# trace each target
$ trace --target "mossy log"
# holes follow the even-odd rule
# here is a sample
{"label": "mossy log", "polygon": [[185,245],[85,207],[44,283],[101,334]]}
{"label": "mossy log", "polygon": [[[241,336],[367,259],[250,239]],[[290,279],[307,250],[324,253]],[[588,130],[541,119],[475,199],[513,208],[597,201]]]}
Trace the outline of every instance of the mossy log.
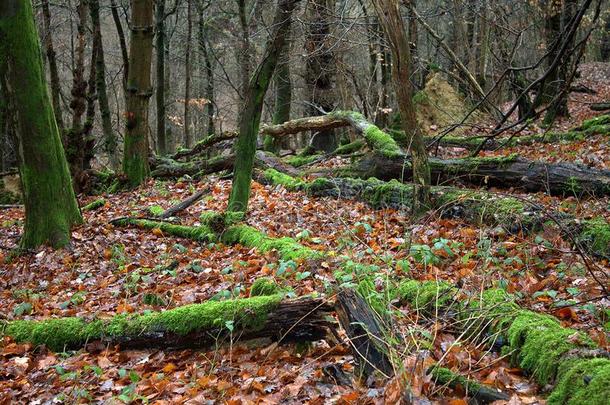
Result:
{"label": "mossy log", "polygon": [[[539,230],[545,222],[551,219],[557,222],[563,233],[586,252],[603,257],[610,257],[610,224],[602,216],[586,220],[580,220],[566,213],[549,212],[540,205],[516,198],[480,190],[461,189],[453,187],[436,186],[431,188],[431,208],[438,210],[441,216],[447,218],[460,218],[471,222],[504,227],[508,233],[529,232]],[[389,208],[410,210],[413,193],[413,185],[400,183],[396,180],[387,182],[372,178],[368,179],[336,178],[319,178],[313,181],[306,181],[269,169],[260,175],[259,180],[263,182],[283,186],[289,190],[302,190],[313,196],[338,198],[355,199],[365,202],[375,208]]]}
{"label": "mossy log", "polygon": [[292,120],[282,124],[263,127],[261,133],[268,136],[278,137],[314,130],[318,131],[342,127],[350,127],[363,137],[364,140],[370,148],[380,155],[389,157],[401,155],[401,149],[391,136],[381,130],[376,126],[365,119],[363,115],[359,113],[351,111],[337,111],[321,116],[308,117]]}
{"label": "mossy log", "polygon": [[220,242],[230,245],[239,244],[250,248],[254,248],[263,253],[276,251],[282,260],[312,260],[319,259],[324,256],[323,252],[312,249],[302,245],[290,237],[274,238],[250,226],[242,224],[233,225],[238,220],[234,217],[240,213],[229,213],[225,215],[214,213],[205,213],[202,217],[202,224],[198,226],[187,226],[141,218],[118,218],[111,221],[114,226],[133,226],[146,229],[157,229],[163,233],[197,241],[213,243]]}
{"label": "mossy log", "polygon": [[432,377],[435,384],[449,387],[453,389],[461,388],[462,390],[466,392],[466,395],[476,401],[476,403],[491,403],[495,401],[506,401],[510,399],[509,395],[496,389],[466,378],[459,374],[454,372],[447,368],[433,366],[429,369],[429,373]]}
{"label": "mossy log", "polygon": [[55,351],[80,348],[92,341],[101,341],[111,344],[118,344],[123,348],[155,348],[172,349],[213,346],[224,341],[230,336],[234,339],[244,340],[262,338],[286,341],[311,341],[325,338],[330,323],[326,317],[333,308],[323,300],[313,298],[291,299],[283,299],[281,295],[272,295],[222,301],[210,301],[200,304],[193,304],[179,307],[165,311],[142,314],[118,315],[108,319],[61,318],[38,321],[28,321],[22,320],[6,322],[3,326],[3,334],[11,337],[19,342],[29,342],[37,346],[43,344]]}
{"label": "mossy log", "polygon": [[[410,280],[399,285],[393,295],[421,310],[434,314],[444,314],[459,318],[457,323],[464,329],[464,335],[474,339],[487,339],[488,344],[497,347],[501,346],[503,353],[510,354],[511,361],[526,371],[542,386],[549,384],[554,387],[548,399],[548,405],[571,404],[606,404],[610,394],[610,360],[607,352],[598,350],[596,344],[585,334],[576,330],[563,327],[559,320],[549,315],[542,314],[520,308],[515,302],[515,297],[500,289],[491,289],[466,299],[455,299],[460,295],[457,288],[448,283],[432,281],[421,282]],[[591,354],[604,356],[602,358],[592,358]]]}
{"label": "mossy log", "polygon": [[[525,159],[515,155],[503,157],[493,157],[450,159],[445,160],[434,158],[429,159],[433,184],[444,184],[450,181],[457,181],[480,186],[488,186],[506,188],[512,187],[525,190],[529,192],[544,192],[553,195],[599,196],[610,195],[610,170],[598,169],[571,163],[549,163]],[[399,179],[405,181],[411,179],[410,160],[404,156],[389,157],[373,154],[369,154],[346,170],[341,169],[338,174],[345,172],[352,177],[368,178],[373,177],[384,180]]]}
{"label": "mossy log", "polygon": [[174,160],[177,160],[194,156],[199,155],[213,146],[219,143],[224,141],[236,139],[239,133],[235,132],[226,131],[220,134],[215,134],[211,135],[196,143],[193,148],[189,149],[183,149],[179,150],[170,157]]}
{"label": "mossy log", "polygon": [[81,211],[83,211],[83,212],[96,210],[106,205],[106,200],[102,198],[100,198],[82,207]]}
{"label": "mossy log", "polygon": [[[235,162],[235,154],[217,156],[209,159],[196,159],[185,162],[180,162],[172,159],[159,157],[152,159],[151,166],[153,167],[152,176],[158,178],[174,178],[184,176],[203,176],[227,170],[233,170]],[[264,169],[269,168],[288,173],[292,175],[298,175],[298,171],[272,154],[261,151],[256,151],[254,165]]]}

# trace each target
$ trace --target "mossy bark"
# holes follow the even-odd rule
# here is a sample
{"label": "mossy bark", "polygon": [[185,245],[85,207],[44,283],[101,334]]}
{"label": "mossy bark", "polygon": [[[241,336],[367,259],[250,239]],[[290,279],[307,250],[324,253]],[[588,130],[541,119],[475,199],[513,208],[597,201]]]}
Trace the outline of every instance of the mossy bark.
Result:
{"label": "mossy bark", "polygon": [[101,340],[110,344],[119,344],[124,348],[144,348],[157,347],[165,349],[172,349],[190,347],[204,347],[222,343],[230,336],[243,340],[259,338],[270,338],[276,340],[309,341],[323,338],[330,323],[325,318],[330,308],[320,299],[309,298],[290,300],[283,300],[281,294],[222,301],[210,301],[200,304],[187,305],[161,312],[153,312],[145,314],[117,315],[110,319],[100,319],[86,320],[79,318],[61,318],[38,321],[17,321],[7,322],[2,329],[5,336],[10,336],[19,342],[28,342],[37,346],[43,344],[55,351],[80,348],[89,342]]}
{"label": "mossy bark", "polygon": [[150,75],[151,71],[153,28],[153,0],[132,0],[131,41],[129,59],[129,70],[126,91],[126,131],[124,145],[123,170],[131,187],[138,187],[148,176],[150,171],[148,160],[149,147],[148,136],[148,115],[149,99],[152,94]]}
{"label": "mossy bark", "polygon": [[279,53],[284,44],[293,12],[299,0],[280,0],[277,6],[273,26],[273,31],[267,43],[261,64],[257,68],[250,81],[247,89],[244,103],[240,114],[239,135],[235,146],[236,156],[231,193],[229,198],[228,211],[233,212],[246,212],[249,198],[254,160],[264,98],[277,63]]}
{"label": "mossy bark", "polygon": [[61,85],[57,66],[56,53],[54,49],[52,34],[50,9],[48,0],[43,0],[41,4],[42,8],[44,32],[44,44],[46,51],[47,60],[49,64],[49,71],[51,95],[55,118],[61,135],[64,129],[64,124],[62,111],[60,102],[61,94]]}
{"label": "mossy bark", "polygon": [[21,240],[21,248],[33,248],[48,242],[54,247],[66,246],[69,242],[71,226],[82,222],[72,185],[56,121],[47,90],[40,51],[40,46],[34,22],[31,2],[27,0],[5,0],[0,5],[0,58],[5,60],[6,64],[0,73],[3,83],[9,95],[9,101],[16,120],[19,140],[20,174],[23,186],[26,216],[23,236]]}

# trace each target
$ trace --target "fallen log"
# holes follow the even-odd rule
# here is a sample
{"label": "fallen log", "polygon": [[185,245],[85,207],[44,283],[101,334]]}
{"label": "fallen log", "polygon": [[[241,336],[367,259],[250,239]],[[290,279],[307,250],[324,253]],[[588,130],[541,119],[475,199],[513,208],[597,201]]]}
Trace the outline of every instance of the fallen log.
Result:
{"label": "fallen log", "polygon": [[597,103],[591,104],[589,108],[594,111],[606,111],[610,110],[610,102],[606,102],[608,103]]}
{"label": "fallen log", "polygon": [[[481,190],[473,190],[436,186],[431,188],[431,209],[438,210],[443,218],[457,218],[476,223],[483,223],[489,226],[502,226],[509,233],[530,232],[539,230],[546,221],[555,220],[563,235],[584,251],[602,257],[610,257],[610,224],[602,217],[583,220],[564,213],[549,212],[541,205],[522,199]],[[290,190],[302,190],[313,196],[352,199],[360,200],[376,208],[389,208],[410,210],[413,196],[413,187],[409,184],[404,184],[394,180],[387,182],[371,178],[366,180],[349,178],[321,178],[311,181],[305,181],[272,170],[268,170],[258,176],[261,182],[283,186]]]}
{"label": "fallen log", "polygon": [[[479,186],[522,189],[531,192],[545,192],[552,195],[599,196],[610,195],[610,170],[598,169],[572,163],[549,163],[524,159],[514,154],[503,157],[493,157],[450,159],[444,160],[436,158],[429,158],[432,180],[433,184],[442,184],[455,180]],[[411,178],[410,160],[404,156],[391,157],[369,154],[345,170],[341,169],[338,173],[352,177],[369,178],[373,177],[385,180],[398,179],[406,181]]]}
{"label": "fallen log", "polygon": [[127,315],[121,314],[108,319],[61,318],[38,321],[17,320],[3,323],[2,329],[5,336],[10,336],[18,342],[28,342],[34,345],[45,345],[52,350],[57,351],[80,348],[89,342],[98,341],[113,345],[118,344],[123,348],[152,348],[174,349],[213,346],[228,338],[244,340],[263,338],[268,338],[278,341],[312,341],[324,338],[331,323],[326,319],[333,306],[318,298],[283,299],[281,295],[272,295],[222,301],[210,301],[200,304],[192,304],[160,312]]}
{"label": "fallen log", "polygon": [[168,218],[173,216],[177,213],[182,211],[189,207],[201,199],[209,190],[200,190],[179,203],[172,206],[160,214],[158,218]]}
{"label": "fallen log", "polygon": [[187,157],[191,157],[200,154],[209,148],[221,142],[228,140],[236,139],[239,133],[235,132],[225,131],[224,133],[211,135],[196,143],[194,147],[190,149],[183,149],[176,152],[176,153],[170,157],[175,160],[181,159]]}
{"label": "fallen log", "polygon": [[[530,373],[541,386],[551,385],[553,388],[547,400],[548,405],[556,405],[569,403],[606,404],[610,393],[610,360],[606,351],[594,350],[598,347],[585,333],[565,327],[554,317],[523,309],[515,303],[515,297],[501,289],[492,289],[477,293],[467,299],[457,299],[460,295],[458,289],[452,285],[444,282],[430,281],[421,282],[410,280],[400,284],[394,292],[395,296],[418,309],[433,314],[439,314],[456,318],[463,331],[463,335],[475,340],[487,340],[487,346],[501,347],[503,353],[510,353],[510,361]],[[591,358],[601,354],[602,358]],[[449,313],[444,311],[450,307]]]}
{"label": "fallen log", "polygon": [[447,386],[453,389],[460,389],[466,393],[466,395],[476,401],[476,403],[481,403],[485,404],[497,401],[506,401],[510,399],[509,395],[496,389],[466,378],[444,367],[433,366],[427,372],[432,375],[433,381],[436,385]]}

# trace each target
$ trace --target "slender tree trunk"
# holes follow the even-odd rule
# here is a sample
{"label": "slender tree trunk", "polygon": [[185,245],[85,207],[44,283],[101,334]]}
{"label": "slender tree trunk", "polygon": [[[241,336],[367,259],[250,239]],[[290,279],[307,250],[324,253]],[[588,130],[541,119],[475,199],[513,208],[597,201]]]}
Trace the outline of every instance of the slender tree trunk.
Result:
{"label": "slender tree trunk", "polygon": [[429,205],[430,181],[430,169],[426,149],[421,132],[418,127],[412,96],[413,92],[410,77],[411,62],[408,38],[400,12],[398,0],[372,0],[387,37],[392,54],[392,75],[400,113],[402,127],[407,137],[406,146],[412,155],[413,180],[415,184],[414,203],[414,212],[422,211]]}
{"label": "slender tree trunk", "polygon": [[[281,124],[290,120],[291,105],[292,99],[292,83],[290,73],[290,40],[287,38],[280,52],[276,69],[274,76],[275,92],[275,109],[273,117],[273,124]],[[265,150],[275,153],[278,153],[281,147],[281,140],[266,135],[264,142]],[[288,37],[290,34],[290,27],[288,27]]]}
{"label": "slender tree trunk", "polygon": [[112,169],[116,171],[119,167],[120,162],[118,158],[117,145],[117,139],[112,126],[111,114],[107,92],[106,79],[106,69],[99,13],[99,0],[89,0],[90,13],[93,27],[93,51],[95,55],[97,99],[100,113],[104,143],[104,151],[107,155]]}
{"label": "slender tree trunk", "polygon": [[63,137],[63,132],[65,128],[60,101],[61,95],[61,87],[56,59],[56,54],[54,49],[53,40],[51,32],[51,18],[48,0],[42,0],[42,8],[44,32],[44,45],[46,50],[46,54],[49,65],[50,81],[51,94],[55,118],[61,134]]}
{"label": "slender tree trunk", "polygon": [[241,72],[241,81],[242,79],[241,88],[242,95],[243,97],[248,88],[252,69],[252,60],[250,38],[250,29],[248,21],[247,12],[246,8],[247,8],[246,0],[237,0],[239,18],[241,31],[240,46],[238,57],[239,64]]}
{"label": "slender tree trunk", "polygon": [[40,46],[33,16],[32,6],[30,0],[4,0],[0,5],[0,76],[9,96],[10,107],[15,116],[19,140],[20,174],[23,187],[26,216],[21,248],[34,248],[48,242],[54,247],[67,246],[70,238],[70,228],[82,221],[72,186],[66,161],[46,84],[40,52]]}
{"label": "slender tree trunk", "polygon": [[267,42],[261,62],[251,79],[246,93],[246,97],[240,114],[239,135],[236,144],[236,156],[232,186],[228,207],[228,211],[235,212],[246,212],[249,198],[255,151],[264,99],[278,61],[280,52],[284,45],[294,9],[299,0],[278,0],[273,25],[273,30]]}
{"label": "slender tree trunk", "polygon": [[97,70],[97,63],[99,48],[93,47],[91,57],[90,69],[89,73],[87,94],[86,97],[87,103],[85,119],[83,127],[83,144],[84,148],[83,155],[83,170],[91,169],[91,161],[95,158],[95,153],[94,149],[95,145],[95,138],[92,132],[95,119],[95,103],[97,99],[97,90],[96,86]]}
{"label": "slender tree trunk", "polygon": [[207,33],[204,20],[203,12],[201,12],[199,22],[199,46],[203,59],[204,64],[205,88],[205,97],[208,102],[206,106],[207,110],[207,130],[206,132],[208,136],[215,134],[214,115],[215,98],[214,73],[213,61],[208,48],[208,44],[206,39]]}
{"label": "slender tree trunk", "polygon": [[126,88],[128,79],[129,67],[129,60],[128,53],[127,44],[119,13],[118,10],[118,6],[115,0],[110,0],[112,17],[116,28],[120,46],[123,63],[123,84]]}
{"label": "slender tree trunk", "polygon": [[124,150],[123,170],[127,177],[129,184],[133,187],[140,185],[149,174],[148,155],[149,151],[148,132],[148,114],[149,100],[151,96],[151,73],[153,26],[153,0],[132,0],[131,37],[129,68],[129,74],[126,92],[126,130]]}
{"label": "slender tree trunk", "polygon": [[71,127],[66,136],[66,153],[72,176],[77,185],[84,166],[85,145],[83,130],[83,116],[86,112],[87,82],[84,77],[85,63],[86,30],[87,14],[87,4],[86,0],[79,0],[77,8],[78,19],[77,28],[77,35],[74,59],[73,83],[71,93],[72,98],[70,106],[72,110],[72,118]]}
{"label": "slender tree trunk", "polygon": [[[307,7],[308,30],[305,41],[306,63],[306,70],[305,77],[307,96],[309,107],[308,115],[318,115],[321,111],[330,112],[334,110],[337,104],[336,83],[336,64],[331,33],[331,21],[334,8],[334,0],[310,0]],[[310,145],[315,149],[329,152],[335,150],[338,144],[334,130],[314,134]]]}
{"label": "slender tree trunk", "polygon": [[190,126],[190,109],[191,77],[191,63],[190,58],[192,34],[192,8],[191,1],[187,0],[187,34],[185,52],[185,85],[184,108],[184,143],[186,148],[191,148],[193,143],[193,139]]}
{"label": "slender tree trunk", "polygon": [[155,96],[156,106],[156,123],[157,143],[158,153],[163,156],[169,153],[168,148],[166,134],[166,119],[165,96],[165,37],[166,33],[165,22],[165,10],[166,0],[158,0],[157,4],[155,21],[156,19],[156,92]]}

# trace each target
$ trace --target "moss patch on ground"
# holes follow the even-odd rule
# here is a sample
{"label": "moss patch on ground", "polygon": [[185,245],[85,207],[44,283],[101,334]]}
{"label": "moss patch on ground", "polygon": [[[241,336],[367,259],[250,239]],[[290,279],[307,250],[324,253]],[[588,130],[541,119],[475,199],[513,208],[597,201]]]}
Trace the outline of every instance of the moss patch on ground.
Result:
{"label": "moss patch on ground", "polygon": [[610,224],[602,217],[597,217],[584,221],[582,229],[577,239],[577,242],[584,245],[591,251],[601,256],[610,257]]}
{"label": "moss patch on ground", "polygon": [[186,238],[197,241],[206,242],[214,242],[218,239],[215,233],[211,228],[203,225],[198,227],[178,225],[166,222],[156,221],[144,219],[132,218],[123,218],[113,221],[113,224],[121,226],[126,226],[130,225],[146,229],[158,229],[162,232],[171,235]]}
{"label": "moss patch on ground", "polygon": [[286,237],[280,238],[273,238],[260,231],[248,225],[235,225],[227,229],[222,235],[221,239],[223,243],[230,244],[240,244],[248,247],[255,248],[262,252],[277,251],[282,260],[306,260],[317,259],[323,257],[323,253],[304,246],[295,241],[294,239]]}

